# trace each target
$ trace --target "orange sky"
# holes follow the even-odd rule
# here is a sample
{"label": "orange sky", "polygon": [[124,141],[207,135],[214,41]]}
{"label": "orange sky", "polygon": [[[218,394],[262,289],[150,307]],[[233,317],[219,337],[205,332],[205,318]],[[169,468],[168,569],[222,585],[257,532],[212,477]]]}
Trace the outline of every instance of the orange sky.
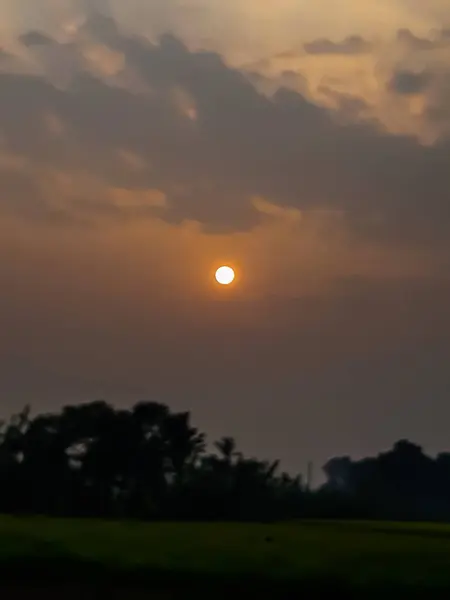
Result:
{"label": "orange sky", "polygon": [[[245,0],[184,0],[146,1],[39,0],[3,0],[0,9],[0,272],[1,380],[5,414],[31,400],[36,409],[100,397],[124,404],[148,396],[194,411],[194,419],[212,435],[235,434],[248,451],[281,457],[290,468],[301,468],[309,458],[322,462],[330,453],[372,453],[406,435],[433,448],[446,445],[449,339],[448,301],[450,168],[450,8],[445,0],[341,1]],[[235,265],[239,278],[232,290],[217,289],[213,281],[214,269],[221,264]]]}

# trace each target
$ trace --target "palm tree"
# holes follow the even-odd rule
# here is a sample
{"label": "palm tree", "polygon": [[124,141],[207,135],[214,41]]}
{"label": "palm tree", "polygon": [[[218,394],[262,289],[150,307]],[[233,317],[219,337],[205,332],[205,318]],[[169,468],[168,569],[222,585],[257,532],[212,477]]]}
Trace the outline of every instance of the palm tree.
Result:
{"label": "palm tree", "polygon": [[231,466],[234,458],[239,456],[236,450],[236,442],[234,438],[225,436],[219,440],[214,443],[215,448],[219,451],[219,454],[222,461]]}

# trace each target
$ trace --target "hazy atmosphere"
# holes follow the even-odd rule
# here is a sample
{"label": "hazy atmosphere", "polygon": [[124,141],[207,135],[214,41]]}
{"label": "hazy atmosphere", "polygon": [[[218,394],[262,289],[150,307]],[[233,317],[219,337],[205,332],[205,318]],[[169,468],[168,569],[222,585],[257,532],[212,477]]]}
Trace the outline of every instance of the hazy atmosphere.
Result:
{"label": "hazy atmosphere", "polygon": [[[450,446],[450,6],[447,0],[228,0],[0,0],[0,365],[1,413],[6,416],[29,402],[35,410],[55,409],[63,404],[102,398],[123,407],[144,399],[164,401],[175,410],[192,410],[193,422],[214,438],[231,432],[246,453],[280,458],[287,469],[303,470],[310,459],[319,467],[331,455],[376,453],[404,436],[415,440],[431,453]],[[225,289],[214,284],[214,270],[228,264],[236,270],[236,283]]]}

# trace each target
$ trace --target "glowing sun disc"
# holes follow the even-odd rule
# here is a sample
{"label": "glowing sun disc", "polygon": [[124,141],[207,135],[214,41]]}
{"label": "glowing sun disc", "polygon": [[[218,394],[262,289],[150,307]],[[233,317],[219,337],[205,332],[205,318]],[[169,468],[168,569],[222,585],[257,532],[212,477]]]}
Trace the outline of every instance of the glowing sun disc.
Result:
{"label": "glowing sun disc", "polygon": [[217,282],[222,285],[229,285],[233,282],[235,278],[235,274],[234,270],[230,267],[226,266],[221,266],[216,272],[215,277]]}

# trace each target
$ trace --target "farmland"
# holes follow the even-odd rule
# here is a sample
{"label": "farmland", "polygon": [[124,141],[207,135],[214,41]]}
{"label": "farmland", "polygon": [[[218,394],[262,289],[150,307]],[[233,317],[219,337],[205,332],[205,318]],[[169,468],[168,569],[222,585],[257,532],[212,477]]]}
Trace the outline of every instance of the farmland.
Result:
{"label": "farmland", "polygon": [[339,588],[356,594],[395,591],[399,593],[425,595],[450,589],[450,526],[430,524],[397,524],[378,522],[301,521],[277,524],[201,523],[150,523],[3,517],[0,521],[0,566],[3,585],[17,586],[74,582],[87,585],[93,582],[131,586],[144,590],[162,590],[175,594],[182,589],[184,598],[189,590],[212,589],[217,597],[220,589],[255,587],[276,598],[284,592],[291,597],[301,597],[301,591],[335,591]]}

